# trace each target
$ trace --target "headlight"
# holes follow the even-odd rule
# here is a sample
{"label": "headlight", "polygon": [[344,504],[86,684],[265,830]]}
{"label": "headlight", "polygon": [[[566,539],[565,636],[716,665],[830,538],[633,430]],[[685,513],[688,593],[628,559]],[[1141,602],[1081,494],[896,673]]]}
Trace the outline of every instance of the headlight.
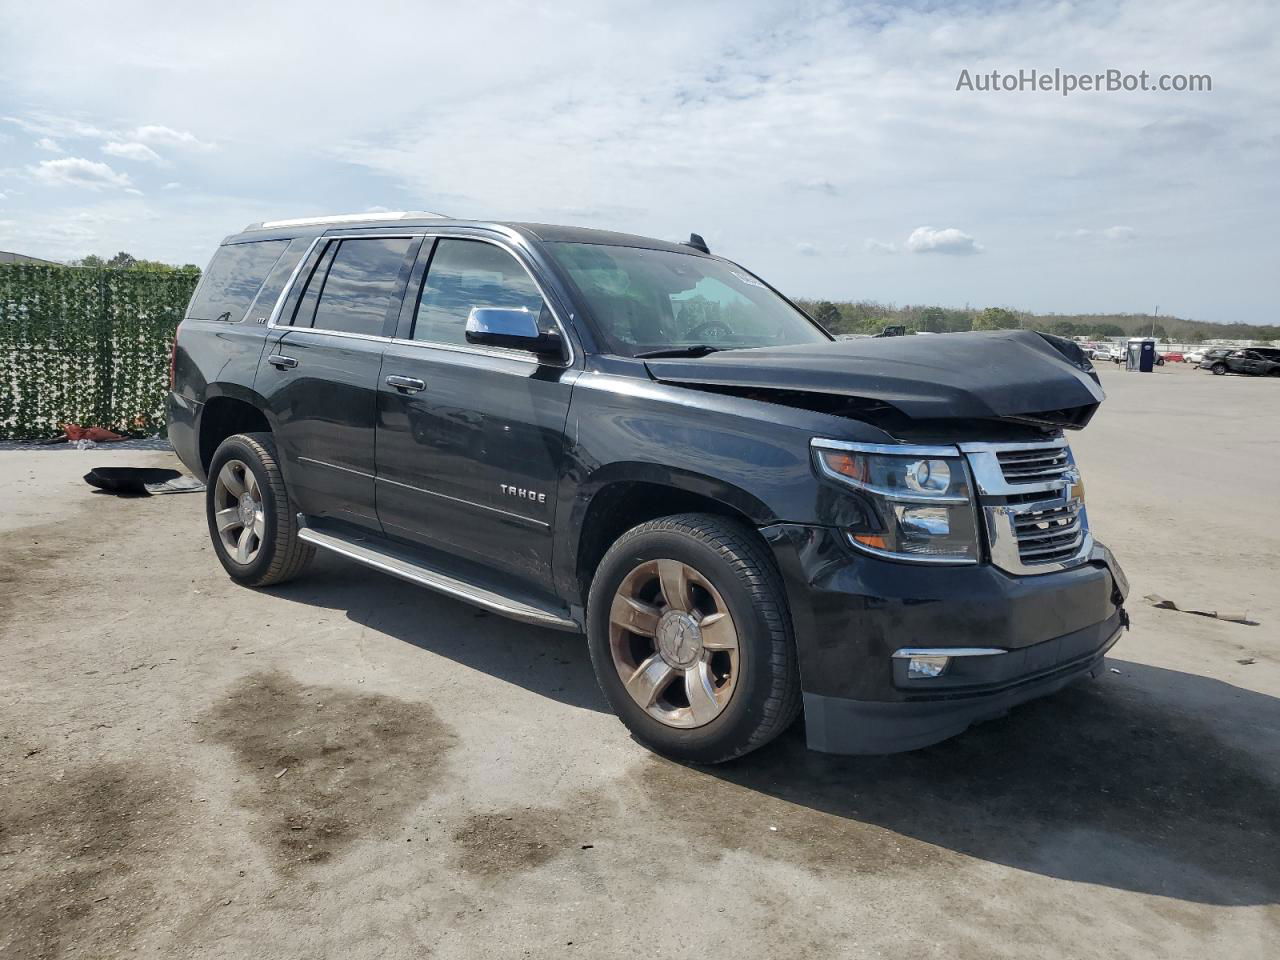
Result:
{"label": "headlight", "polygon": [[979,558],[979,541],[971,486],[963,458],[955,448],[862,444],[814,439],[812,444],[819,473],[857,490],[873,507],[862,526],[847,530],[855,545],[869,552],[898,559],[925,562],[976,563]]}

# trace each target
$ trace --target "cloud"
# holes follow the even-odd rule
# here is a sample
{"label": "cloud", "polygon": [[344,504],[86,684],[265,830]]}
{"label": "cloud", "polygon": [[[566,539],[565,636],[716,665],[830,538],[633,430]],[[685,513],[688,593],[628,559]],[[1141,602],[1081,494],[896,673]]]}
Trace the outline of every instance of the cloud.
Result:
{"label": "cloud", "polygon": [[814,257],[822,255],[820,249],[814,244],[810,242],[802,241],[795,244],[795,249],[800,255],[808,257]]}
{"label": "cloud", "polygon": [[61,116],[40,111],[36,111],[22,116],[6,116],[0,118],[21,128],[26,132],[50,137],[68,139],[103,138],[111,135],[100,127],[73,117]]}
{"label": "cloud", "polygon": [[973,237],[956,228],[936,229],[930,226],[921,226],[914,229],[905,242],[905,248],[912,253],[935,253],[953,255],[971,255],[981,252],[983,248],[977,243]]}
{"label": "cloud", "polygon": [[58,159],[41,161],[36,166],[29,168],[36,179],[48,185],[71,185],[94,189],[131,187],[131,180],[127,174],[117,173],[108,164],[77,157],[68,157]]}
{"label": "cloud", "polygon": [[868,238],[864,243],[864,248],[867,252],[884,255],[893,254],[897,253],[897,248],[894,243],[881,241],[873,238]]}
{"label": "cloud", "polygon": [[157,165],[165,165],[164,159],[151,148],[140,142],[121,142],[111,141],[103,145],[102,153],[138,162],[151,163]]}
{"label": "cloud", "polygon": [[1137,239],[1138,233],[1133,227],[1121,225],[1115,225],[1101,229],[1093,229],[1081,228],[1070,231],[1061,231],[1055,234],[1056,239],[1074,241],[1104,242],[1119,244],[1130,243]]}
{"label": "cloud", "polygon": [[163,185],[162,189],[167,191],[179,189],[182,187],[182,183],[175,181],[170,181]]}
{"label": "cloud", "polygon": [[[81,5],[71,18],[56,3],[10,3],[0,35],[0,113],[14,114],[0,166],[20,167],[56,156],[30,147],[38,136],[130,172],[149,196],[63,190],[77,202],[59,210],[45,189],[18,198],[19,179],[0,169],[9,199],[1,209],[32,227],[36,255],[80,256],[84,249],[38,248],[51,224],[81,206],[118,204],[128,216],[100,241],[179,262],[250,221],[380,204],[488,217],[578,223],[663,237],[717,233],[713,246],[796,296],[859,297],[910,303],[1003,302],[1030,309],[1087,312],[1146,308],[1139,291],[1159,288],[1164,309],[1211,319],[1253,319],[1269,310],[1280,125],[1274,63],[1280,4],[1219,0],[951,3],[858,4],[655,0],[642,6],[564,0],[555,4],[465,4],[443,21],[424,5],[364,5],[359,18],[302,17],[282,4],[257,5],[252,32],[235,5],[170,8],[159,18],[139,4]],[[954,91],[958,72],[1057,66],[1084,73],[1113,68],[1205,72],[1218,81],[1207,94],[967,94]],[[930,271],[903,244],[914,225],[960,227],[990,248],[980,256],[933,256]],[[106,142],[143,143],[175,165],[151,184],[131,162],[98,153]],[[315,63],[337,62],[360,46],[381,51],[310,100],[296,95],[315,83]],[[421,57],[421,36],[434,31],[431,84],[403,85],[403,64]],[[1099,234],[1071,245],[1053,235],[1075,224]],[[849,271],[831,269],[841,241],[854,244]],[[1133,225],[1141,233],[1131,242],[1102,234],[1111,225]],[[1123,271],[1107,256],[1062,258],[1078,250],[1125,254]],[[803,237],[824,254],[807,257],[795,244]],[[1235,283],[1205,284],[1204,276],[1241,278]],[[187,187],[161,190],[165,175]]]}
{"label": "cloud", "polygon": [[48,137],[43,137],[35,141],[35,147],[40,150],[57,154],[60,154],[65,152],[61,146],[53,139]]}
{"label": "cloud", "polygon": [[154,144],[203,150],[212,149],[215,145],[211,143],[204,142],[188,131],[180,131],[163,125],[143,125],[133,130],[131,135],[134,140],[147,144]]}
{"label": "cloud", "polygon": [[840,194],[839,188],[829,180],[824,178],[813,178],[806,180],[794,183],[796,190],[814,192],[834,197]]}

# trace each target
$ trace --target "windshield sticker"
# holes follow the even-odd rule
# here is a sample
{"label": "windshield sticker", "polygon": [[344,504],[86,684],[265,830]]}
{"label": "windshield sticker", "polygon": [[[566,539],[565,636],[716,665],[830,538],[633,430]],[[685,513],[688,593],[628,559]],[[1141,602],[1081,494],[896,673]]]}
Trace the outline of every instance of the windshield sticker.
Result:
{"label": "windshield sticker", "polygon": [[730,271],[732,275],[744,283],[751,286],[762,288],[766,288],[766,285],[753,277],[736,271]]}

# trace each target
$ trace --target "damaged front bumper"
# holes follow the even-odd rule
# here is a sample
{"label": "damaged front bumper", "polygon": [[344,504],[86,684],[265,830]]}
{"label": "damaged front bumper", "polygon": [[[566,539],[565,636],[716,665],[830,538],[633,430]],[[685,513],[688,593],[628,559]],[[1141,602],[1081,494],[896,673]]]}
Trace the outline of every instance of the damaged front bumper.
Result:
{"label": "damaged front bumper", "polygon": [[[1086,563],[1044,575],[1015,575],[989,565],[937,568],[874,558],[852,550],[839,530],[828,527],[779,523],[762,530],[782,571],[796,635],[809,748],[843,754],[884,754],[920,748],[958,734],[974,723],[1001,715],[1013,706],[1054,691],[1096,670],[1129,621],[1123,607],[1129,584],[1107,547],[1094,543]],[[924,657],[919,670],[912,670],[912,650]],[[938,658],[953,650],[945,664]]]}

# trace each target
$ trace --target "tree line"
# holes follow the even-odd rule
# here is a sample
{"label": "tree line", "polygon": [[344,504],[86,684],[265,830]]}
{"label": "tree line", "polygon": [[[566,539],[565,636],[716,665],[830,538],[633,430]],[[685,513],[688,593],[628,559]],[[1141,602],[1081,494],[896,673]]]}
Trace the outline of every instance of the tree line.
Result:
{"label": "tree line", "polygon": [[1280,340],[1280,324],[1208,323],[1172,315],[1128,314],[1039,314],[1000,307],[978,309],[917,305],[896,306],[869,300],[847,301],[797,299],[796,303],[834,334],[872,334],[894,325],[905,326],[909,332],[938,333],[1003,329],[1030,329],[1066,337],[1080,336],[1092,338],[1147,336],[1192,343],[1219,338],[1235,339]]}
{"label": "tree line", "polygon": [[68,262],[70,266],[132,270],[160,273],[177,273],[198,276],[201,272],[199,267],[190,263],[179,266],[158,261],[137,258],[125,251],[120,251],[108,259],[93,254]]}

